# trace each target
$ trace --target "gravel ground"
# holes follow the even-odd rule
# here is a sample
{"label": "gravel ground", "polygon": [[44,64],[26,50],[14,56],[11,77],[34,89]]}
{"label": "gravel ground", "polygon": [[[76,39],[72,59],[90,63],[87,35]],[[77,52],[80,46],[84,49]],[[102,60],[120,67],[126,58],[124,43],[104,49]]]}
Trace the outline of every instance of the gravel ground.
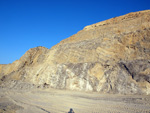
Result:
{"label": "gravel ground", "polygon": [[76,113],[150,113],[150,96],[142,95],[126,95],[106,94],[101,94],[94,92],[79,92],[75,91],[59,90],[52,89],[28,90],[29,91],[21,90],[12,90],[0,89],[0,113],[16,113],[14,112],[21,113],[68,113],[71,109]]}

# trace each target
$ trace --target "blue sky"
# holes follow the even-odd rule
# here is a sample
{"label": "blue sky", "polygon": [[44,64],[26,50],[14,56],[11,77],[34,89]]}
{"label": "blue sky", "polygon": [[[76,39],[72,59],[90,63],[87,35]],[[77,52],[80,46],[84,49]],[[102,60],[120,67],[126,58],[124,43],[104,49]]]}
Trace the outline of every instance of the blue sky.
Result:
{"label": "blue sky", "polygon": [[74,34],[81,30],[87,25],[93,24],[110,18],[126,14],[130,12],[134,12],[137,11],[150,9],[150,0],[0,0],[0,64],[6,64],[11,63],[16,60],[20,58],[25,52],[31,48],[39,46],[43,46],[49,48],[50,48],[58,43],[62,40],[69,37]]}

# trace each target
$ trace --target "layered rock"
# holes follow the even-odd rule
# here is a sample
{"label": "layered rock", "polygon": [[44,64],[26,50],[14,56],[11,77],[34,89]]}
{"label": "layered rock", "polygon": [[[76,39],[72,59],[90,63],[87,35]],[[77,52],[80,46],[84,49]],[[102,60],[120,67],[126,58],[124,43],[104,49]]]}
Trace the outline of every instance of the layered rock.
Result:
{"label": "layered rock", "polygon": [[17,82],[14,83],[14,81],[21,81],[24,83],[29,83],[39,87],[49,87],[61,89],[65,89],[85,91],[94,91],[108,93],[135,94],[150,94],[150,10],[126,14],[128,15],[117,17],[101,22],[88,26],[87,26],[76,34],[62,41],[50,49],[39,47],[31,49],[24,54],[20,59],[11,64],[5,65],[0,65],[0,69],[1,85],[6,86],[3,84],[11,83],[7,81],[12,81],[16,86]]}

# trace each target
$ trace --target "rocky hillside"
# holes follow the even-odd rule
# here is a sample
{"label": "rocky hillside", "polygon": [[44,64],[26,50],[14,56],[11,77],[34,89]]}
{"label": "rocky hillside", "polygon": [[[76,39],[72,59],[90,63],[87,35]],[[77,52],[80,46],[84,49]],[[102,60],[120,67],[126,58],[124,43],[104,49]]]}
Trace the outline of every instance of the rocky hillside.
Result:
{"label": "rocky hillside", "polygon": [[22,88],[34,86],[35,87],[49,87],[61,89],[77,90],[84,91],[94,91],[106,93],[134,94],[150,94],[150,10],[131,13],[118,17],[113,18],[108,20],[91,25],[87,26],[76,34],[62,41],[50,49],[42,47],[33,48],[26,52],[20,59],[16,61],[11,64],[5,65],[0,65],[0,81],[1,87],[18,88]]}

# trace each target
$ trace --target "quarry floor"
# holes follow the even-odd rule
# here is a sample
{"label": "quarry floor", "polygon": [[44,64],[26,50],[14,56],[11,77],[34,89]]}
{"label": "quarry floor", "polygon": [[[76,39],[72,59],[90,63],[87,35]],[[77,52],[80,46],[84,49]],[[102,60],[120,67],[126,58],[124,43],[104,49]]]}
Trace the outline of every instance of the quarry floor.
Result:
{"label": "quarry floor", "polygon": [[16,90],[0,89],[0,113],[68,113],[72,108],[75,113],[150,113],[150,96],[142,95],[129,95],[109,94],[102,94],[94,92],[81,92],[64,90],[48,89],[44,89],[24,90]]}

